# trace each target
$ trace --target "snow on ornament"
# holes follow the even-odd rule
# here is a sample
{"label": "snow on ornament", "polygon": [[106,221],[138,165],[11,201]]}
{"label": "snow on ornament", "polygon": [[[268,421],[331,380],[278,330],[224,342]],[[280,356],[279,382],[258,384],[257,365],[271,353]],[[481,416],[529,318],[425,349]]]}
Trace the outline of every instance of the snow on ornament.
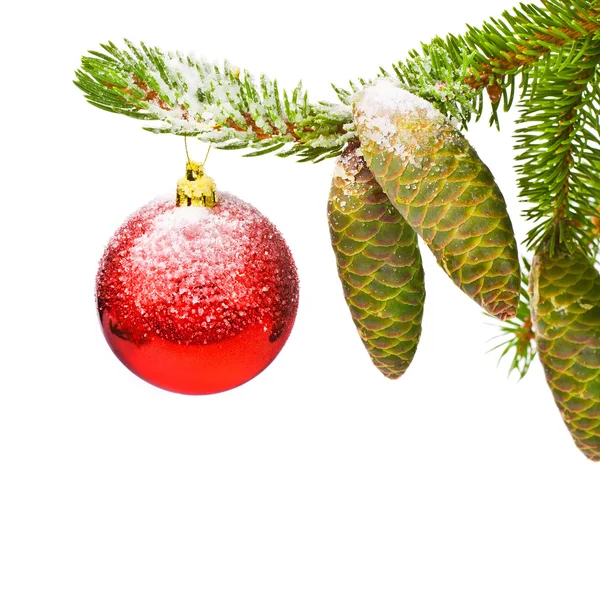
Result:
{"label": "snow on ornament", "polygon": [[273,361],[287,341],[294,323],[298,304],[298,276],[290,250],[276,227],[255,208],[229,193],[215,191],[214,182],[204,174],[202,165],[188,161],[186,177],[179,181],[176,196],[160,197],[135,212],[113,235],[100,262],[96,285],[97,308],[103,333],[110,347],[123,364],[144,380],[166,390],[186,394],[210,394],[232,389],[252,379]]}

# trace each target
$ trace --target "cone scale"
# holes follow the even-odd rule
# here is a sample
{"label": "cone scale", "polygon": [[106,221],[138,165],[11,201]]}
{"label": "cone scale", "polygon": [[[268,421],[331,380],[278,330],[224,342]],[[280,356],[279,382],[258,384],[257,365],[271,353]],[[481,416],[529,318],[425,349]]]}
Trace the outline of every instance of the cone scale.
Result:
{"label": "cone scale", "polygon": [[328,205],[328,219],[331,239],[345,298],[362,341],[376,367],[388,378],[397,379],[405,372],[414,356],[420,336],[425,294],[424,277],[416,234],[393,206],[367,167],[358,144],[352,141],[337,160]]}

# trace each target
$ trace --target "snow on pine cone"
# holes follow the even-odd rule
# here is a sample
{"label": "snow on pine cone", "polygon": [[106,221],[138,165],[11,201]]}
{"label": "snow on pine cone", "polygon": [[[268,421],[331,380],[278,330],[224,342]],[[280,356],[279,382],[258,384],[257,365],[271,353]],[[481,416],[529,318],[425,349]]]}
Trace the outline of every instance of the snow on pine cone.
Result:
{"label": "snow on pine cone", "polygon": [[591,460],[600,462],[600,275],[587,257],[580,253],[572,255],[562,251],[551,257],[542,252],[533,258],[530,280],[531,311],[536,343],[547,381],[564,420],[579,449]]}
{"label": "snow on pine cone", "polygon": [[490,171],[464,137],[451,122],[428,102],[399,87],[390,80],[383,78],[356,94],[353,106],[354,121],[366,162],[392,203],[432,250],[438,262],[454,283],[492,315],[503,320],[515,316],[519,300],[520,274],[516,241],[503,197]]}
{"label": "snow on pine cone", "polygon": [[366,165],[357,142],[351,142],[337,161],[328,204],[328,217],[331,239],[346,301],[360,336],[374,364],[387,378],[396,379],[406,371],[416,351],[421,332],[421,325],[425,295],[424,276],[416,234],[392,205]]}

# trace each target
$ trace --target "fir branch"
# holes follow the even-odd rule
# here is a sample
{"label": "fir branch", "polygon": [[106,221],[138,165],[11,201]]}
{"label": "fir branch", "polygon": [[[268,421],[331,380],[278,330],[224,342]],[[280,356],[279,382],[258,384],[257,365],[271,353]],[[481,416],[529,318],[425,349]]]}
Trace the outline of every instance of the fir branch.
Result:
{"label": "fir branch", "polygon": [[[279,91],[277,83],[262,75],[257,82],[247,71],[241,72],[226,62],[222,67],[176,53],[166,53],[141,43],[138,47],[126,41],[126,49],[121,50],[111,43],[102,46],[103,52],[92,52],[83,59],[75,81],[91,104],[105,110],[139,119],[160,121],[158,125],[145,128],[157,133],[191,134],[224,149],[253,148],[252,156],[275,151],[281,156],[297,155],[302,160],[319,160],[339,154],[344,143],[355,136],[348,106],[352,93],[370,82],[362,79],[350,84],[352,92],[333,86],[343,106],[324,102],[310,103],[300,83],[291,94]],[[558,0],[543,0],[544,8],[529,4],[503,13],[500,19],[491,19],[479,28],[469,27],[466,34],[435,39],[410,53],[405,61],[394,64],[391,70],[380,69],[380,75],[394,77],[408,90],[433,103],[441,112],[456,119],[465,127],[472,117],[479,118],[483,108],[482,92],[486,90],[492,102],[492,122],[498,123],[498,108],[502,99],[504,111],[509,109],[516,95],[516,74],[523,75],[521,84],[525,92],[531,79],[529,72],[541,56],[556,52],[574,40],[600,35],[600,9],[597,1],[576,0],[568,3]]]}
{"label": "fir branch", "polygon": [[465,82],[475,89],[488,86],[499,78],[514,75],[525,70],[544,55],[554,52],[574,41],[600,32],[600,11],[595,0],[572,0],[568,3],[561,0],[542,0],[543,8],[532,4],[523,4],[518,8],[503,12],[501,19],[491,19],[480,28],[468,27],[467,35],[455,39],[474,51],[473,71]]}
{"label": "fir branch", "polygon": [[536,84],[520,103],[521,116],[518,121],[520,125],[516,132],[516,145],[521,199],[531,204],[524,212],[526,218],[535,222],[527,237],[528,246],[533,249],[544,245],[552,253],[557,246],[563,246],[572,251],[577,247],[592,256],[596,253],[598,241],[592,219],[596,216],[600,197],[600,125],[597,118],[600,113],[600,81],[598,71],[600,60],[600,42],[585,38],[537,63],[535,75]]}
{"label": "fir branch", "polygon": [[[465,128],[471,118],[479,119],[483,106],[482,92],[486,91],[492,103],[491,124],[498,124],[498,108],[508,111],[514,102],[518,85],[525,92],[532,79],[530,72],[541,57],[559,51],[576,40],[600,35],[600,11],[595,0],[577,0],[568,4],[560,0],[543,0],[543,8],[533,4],[524,4],[510,11],[503,11],[501,18],[492,18],[479,27],[467,26],[467,33],[463,35],[449,35],[445,38],[436,38],[429,44],[422,44],[420,51],[411,50],[407,59],[393,65],[394,74],[404,87],[434,104],[442,113],[456,117]],[[340,100],[348,102],[349,92],[334,86]],[[359,78],[358,83],[350,81],[350,87],[354,91],[370,82]],[[389,76],[389,72],[380,67],[381,75]]]}
{"label": "fir branch", "polygon": [[[449,45],[446,40],[436,37],[428,44],[421,44],[421,50],[411,50],[406,60],[394,64],[390,72],[381,67],[379,76],[397,79],[405,89],[432,103],[440,112],[456,119],[465,127],[474,113],[478,117],[481,113],[480,93],[465,83],[470,67],[472,56],[464,46],[456,47]],[[351,95],[375,80],[359,79],[349,82],[350,91],[331,84],[342,103],[351,104]]]}
{"label": "fir branch", "polygon": [[522,277],[519,303],[516,316],[512,319],[499,324],[495,318],[493,325],[500,328],[500,333],[491,339],[502,339],[498,344],[491,348],[488,352],[502,349],[498,362],[506,357],[510,357],[509,374],[517,371],[520,380],[526,375],[537,352],[534,343],[534,335],[530,309],[530,300],[528,290],[530,263],[523,257],[522,262]]}
{"label": "fir branch", "polygon": [[310,103],[301,83],[290,93],[280,91],[276,82],[261,74],[258,82],[246,71],[241,72],[226,61],[222,67],[176,53],[167,53],[141,43],[139,47],[126,40],[127,50],[121,50],[112,43],[102,45],[104,52],[93,52],[83,58],[74,83],[83,91],[88,102],[107,111],[142,119],[159,121],[158,125],[144,128],[155,133],[172,133],[178,135],[193,135],[222,149],[254,148],[253,156],[275,151],[284,156],[295,154],[302,160],[318,161],[339,154],[345,142],[355,136],[349,109],[325,102]]}

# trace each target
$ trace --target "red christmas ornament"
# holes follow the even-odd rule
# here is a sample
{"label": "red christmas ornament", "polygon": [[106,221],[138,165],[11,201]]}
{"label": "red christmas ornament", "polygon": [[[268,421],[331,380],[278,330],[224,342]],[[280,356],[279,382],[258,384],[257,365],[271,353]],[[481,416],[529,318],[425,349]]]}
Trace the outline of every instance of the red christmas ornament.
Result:
{"label": "red christmas ornament", "polygon": [[177,198],[160,198],[137,211],[114,234],[102,258],[97,278],[96,297],[100,321],[106,340],[117,357],[139,377],[166,390],[187,394],[211,394],[234,388],[253,378],[271,363],[287,341],[295,319],[298,302],[298,279],[295,264],[285,241],[273,224],[256,209],[231,194],[220,192],[216,198],[212,181],[203,174],[201,165],[189,162],[187,180],[179,181]]}

